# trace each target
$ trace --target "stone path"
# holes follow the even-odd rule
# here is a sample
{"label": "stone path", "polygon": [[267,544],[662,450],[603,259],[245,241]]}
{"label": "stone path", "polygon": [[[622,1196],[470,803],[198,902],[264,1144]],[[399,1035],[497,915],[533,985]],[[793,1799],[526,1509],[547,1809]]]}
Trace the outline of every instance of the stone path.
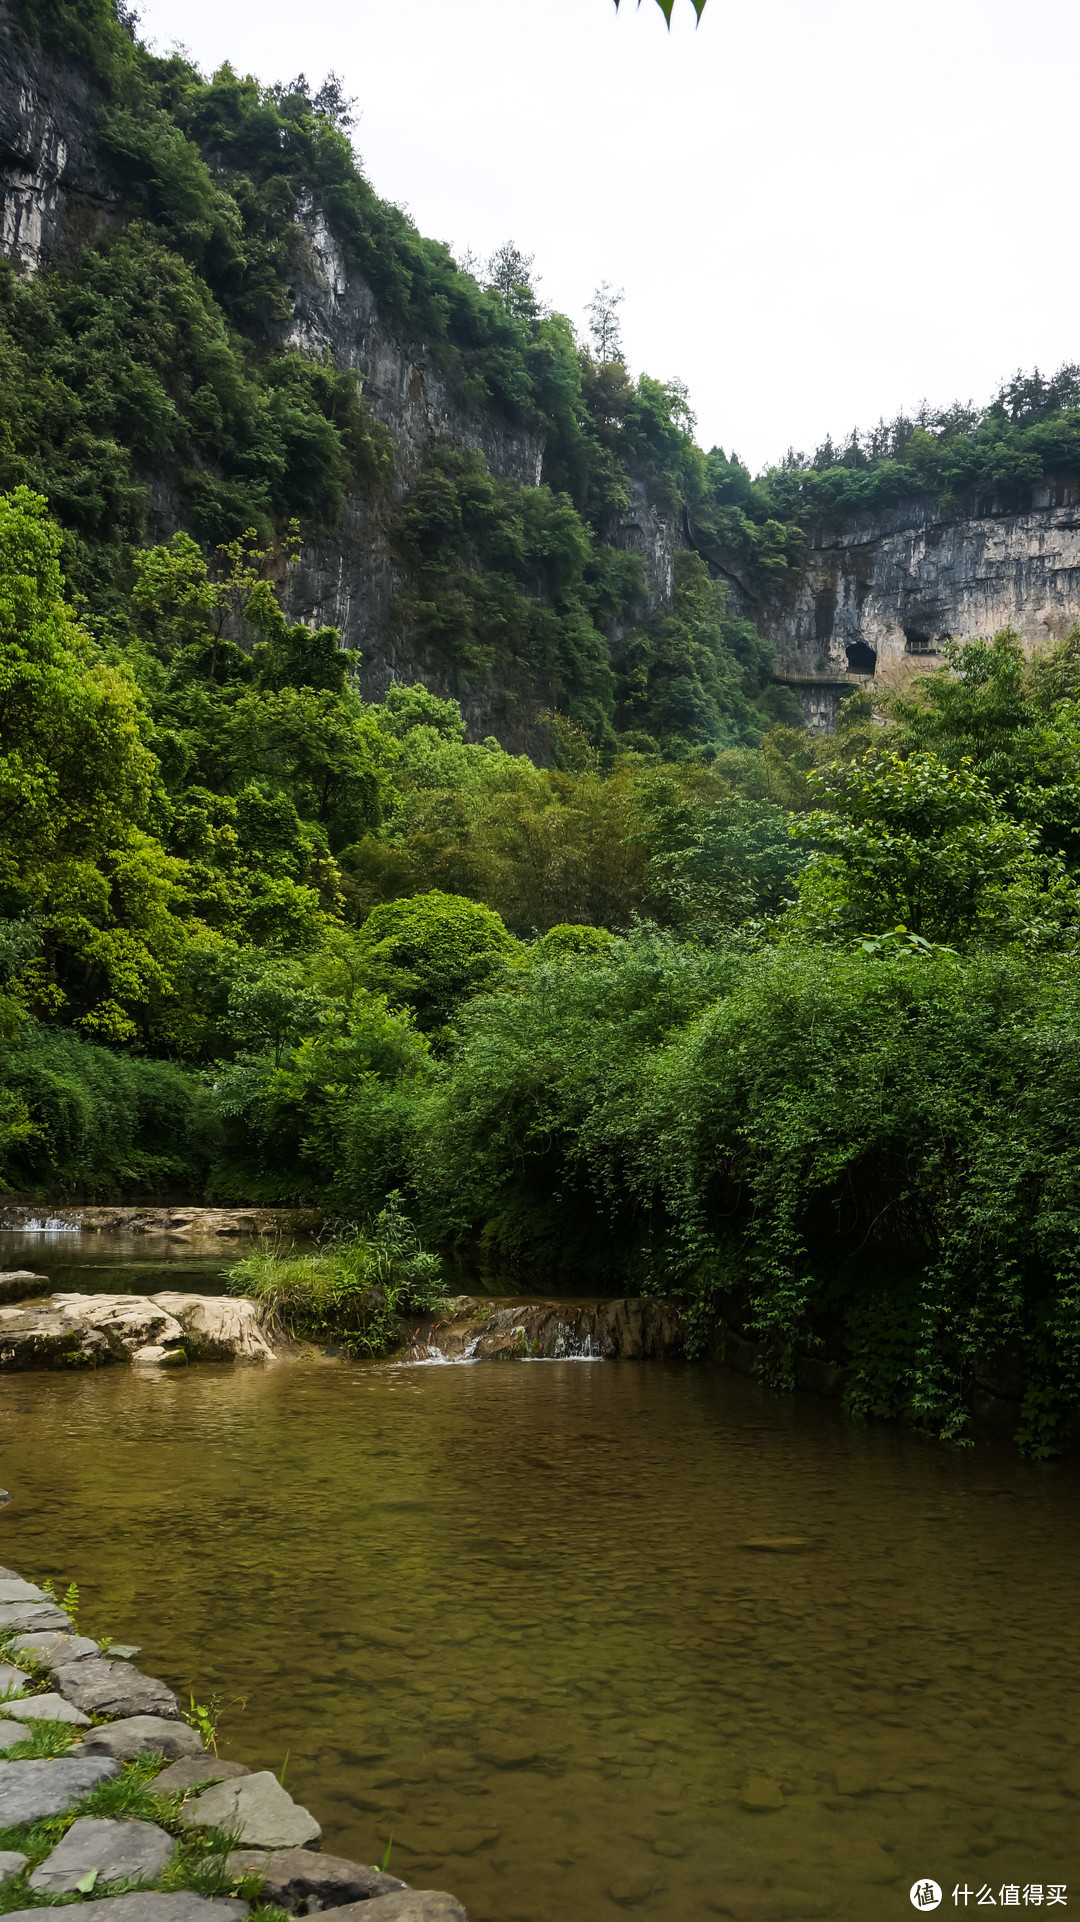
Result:
{"label": "stone path", "polygon": [[[448,1892],[415,1889],[375,1867],[321,1854],[321,1825],[271,1774],[207,1755],[200,1733],[182,1720],[176,1697],[164,1684],[101,1650],[44,1591],[7,1569],[0,1569],[0,1825],[19,1846],[0,1853],[0,1888],[17,1901],[24,1887],[29,1903],[76,1896],[77,1922],[236,1922],[265,1906],[297,1914],[333,1908],[336,1922],[469,1922],[462,1905]],[[179,1837],[222,1829],[238,1842],[223,1867],[223,1892],[210,1897],[184,1889],[153,1887],[183,1869]],[[146,1786],[160,1801],[161,1822],[125,1815],[77,1813],[86,1798],[121,1776],[136,1759],[159,1758],[164,1766]],[[30,1831],[45,1817],[73,1816],[61,1838],[44,1855]],[[34,1741],[36,1731],[71,1743],[66,1752],[47,1756],[12,1753]],[[7,1911],[4,1922],[42,1922],[42,1907],[30,1905]],[[257,1879],[258,1894],[239,1897],[226,1891]]]}

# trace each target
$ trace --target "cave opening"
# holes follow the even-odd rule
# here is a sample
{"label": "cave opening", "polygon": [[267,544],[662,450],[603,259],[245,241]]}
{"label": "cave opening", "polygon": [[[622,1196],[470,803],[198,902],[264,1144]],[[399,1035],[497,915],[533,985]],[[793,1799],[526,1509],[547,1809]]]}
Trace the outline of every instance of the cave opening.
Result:
{"label": "cave opening", "polygon": [[928,654],[937,652],[937,646],[931,635],[924,631],[914,627],[904,627],[904,633],[907,652],[913,654]]}
{"label": "cave opening", "polygon": [[860,640],[846,645],[848,672],[861,675],[874,675],[876,668],[876,650]]}

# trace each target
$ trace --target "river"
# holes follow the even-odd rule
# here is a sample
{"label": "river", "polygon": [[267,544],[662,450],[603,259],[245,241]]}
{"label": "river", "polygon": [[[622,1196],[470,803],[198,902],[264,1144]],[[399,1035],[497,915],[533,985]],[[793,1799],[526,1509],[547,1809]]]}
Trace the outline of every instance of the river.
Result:
{"label": "river", "polygon": [[392,1834],[391,1867],[411,1882],[454,1890],[475,1922],[689,1922],[693,1918],[903,1917],[916,1878],[978,1896],[1061,1886],[1080,1904],[1080,1725],[1075,1617],[1080,1557],[1077,1468],[1026,1464],[1004,1449],[949,1452],[893,1427],[851,1425],[831,1403],[775,1400],[735,1375],[668,1364],[533,1363],[416,1367],[308,1362],[261,1370],[203,1366],[178,1373],[4,1376],[0,1390],[0,1478],[18,1497],[0,1516],[0,1559],[30,1576],[79,1580],[84,1628],[141,1644],[140,1664],[201,1701],[219,1699],[222,1754],[275,1770],[323,1822],[328,1851],[381,1860]]}

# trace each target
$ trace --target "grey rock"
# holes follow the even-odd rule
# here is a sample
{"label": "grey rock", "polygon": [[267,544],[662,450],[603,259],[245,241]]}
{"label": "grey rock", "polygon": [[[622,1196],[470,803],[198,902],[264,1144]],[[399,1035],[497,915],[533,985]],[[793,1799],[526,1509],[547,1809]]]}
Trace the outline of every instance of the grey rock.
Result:
{"label": "grey rock", "polygon": [[[137,1891],[100,1900],[91,1900],[79,1904],[79,1922],[239,1922],[248,1912],[250,1904],[235,1898],[206,1898],[190,1892],[162,1893],[150,1891]],[[9,1912],[4,1922],[42,1922],[42,1909],[38,1907]]]}
{"label": "grey rock", "polygon": [[42,1589],[16,1575],[0,1577],[0,1603],[47,1602],[50,1598]]}
{"label": "grey rock", "polygon": [[0,1890],[22,1873],[26,1866],[29,1858],[25,1855],[15,1851],[0,1851]]}
{"label": "grey rock", "polygon": [[14,1499],[10,1491],[0,1488],[0,1507],[10,1504]]}
{"label": "grey rock", "polygon": [[24,1700],[6,1701],[3,1706],[5,1717],[21,1722],[44,1720],[67,1723],[79,1727],[90,1727],[90,1718],[57,1694],[50,1693],[30,1697]]}
{"label": "grey rock", "polygon": [[265,1876],[260,1902],[294,1912],[314,1896],[320,1909],[338,1908],[402,1890],[407,1886],[398,1879],[373,1867],[306,1849],[295,1848],[270,1850],[246,1849],[233,1852],[227,1859],[227,1872],[233,1879],[254,1872]]}
{"label": "grey rock", "polygon": [[18,1635],[13,1641],[12,1648],[15,1653],[29,1656],[36,1666],[49,1670],[63,1664],[101,1655],[99,1644],[88,1637],[57,1631],[48,1631]]}
{"label": "grey rock", "polygon": [[53,1675],[55,1686],[65,1698],[90,1714],[134,1717],[147,1715],[179,1720],[179,1705],[173,1693],[160,1681],[143,1675],[125,1662],[88,1658],[55,1668]]}
{"label": "grey rock", "polygon": [[135,1819],[80,1818],[29,1878],[31,1887],[52,1894],[73,1893],[89,1872],[97,1870],[97,1882],[103,1885],[124,1881],[150,1881],[159,1876],[176,1850],[176,1840],[154,1823]]}
{"label": "grey rock", "polygon": [[119,1771],[120,1764],[108,1757],[62,1757],[46,1760],[10,1761],[0,1766],[0,1828],[9,1828],[63,1812],[75,1805],[101,1783],[115,1776]]}
{"label": "grey rock", "polygon": [[187,1791],[199,1784],[210,1784],[251,1774],[246,1766],[207,1755],[185,1757],[166,1769],[154,1779],[151,1785],[152,1792],[173,1794]]}
{"label": "grey rock", "polygon": [[235,1833],[241,1843],[264,1848],[305,1848],[321,1839],[321,1827],[309,1811],[296,1803],[270,1771],[260,1771],[241,1778],[220,1782],[184,1808],[183,1819],[188,1826],[214,1827]]}
{"label": "grey rock", "polygon": [[18,1743],[26,1740],[28,1736],[28,1731],[21,1723],[4,1720],[0,1720],[0,1753]]}
{"label": "grey rock", "polygon": [[122,1761],[144,1754],[159,1754],[171,1760],[200,1755],[203,1750],[202,1740],[197,1731],[185,1723],[154,1716],[140,1715],[93,1728],[84,1741],[84,1751],[109,1754]]}
{"label": "grey rock", "polygon": [[0,1662],[0,1695],[7,1695],[14,1691],[25,1691],[30,1684],[31,1679],[27,1673],[11,1664],[4,1662]]}
{"label": "grey rock", "polygon": [[0,1633],[34,1632],[54,1629],[72,1631],[74,1626],[70,1617],[63,1610],[48,1602],[17,1602],[13,1603],[0,1603]]}
{"label": "grey rock", "polygon": [[340,1908],[335,1913],[335,1922],[468,1922],[466,1911],[454,1896],[444,1891],[405,1889],[400,1892],[379,1896],[369,1901]]}

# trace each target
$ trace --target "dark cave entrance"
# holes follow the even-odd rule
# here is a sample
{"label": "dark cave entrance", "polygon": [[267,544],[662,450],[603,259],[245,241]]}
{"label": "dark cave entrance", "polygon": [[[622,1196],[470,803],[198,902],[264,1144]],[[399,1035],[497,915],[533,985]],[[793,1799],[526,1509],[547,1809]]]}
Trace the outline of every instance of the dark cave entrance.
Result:
{"label": "dark cave entrance", "polygon": [[874,675],[876,668],[876,651],[862,640],[847,644],[846,649],[848,673],[863,675]]}

